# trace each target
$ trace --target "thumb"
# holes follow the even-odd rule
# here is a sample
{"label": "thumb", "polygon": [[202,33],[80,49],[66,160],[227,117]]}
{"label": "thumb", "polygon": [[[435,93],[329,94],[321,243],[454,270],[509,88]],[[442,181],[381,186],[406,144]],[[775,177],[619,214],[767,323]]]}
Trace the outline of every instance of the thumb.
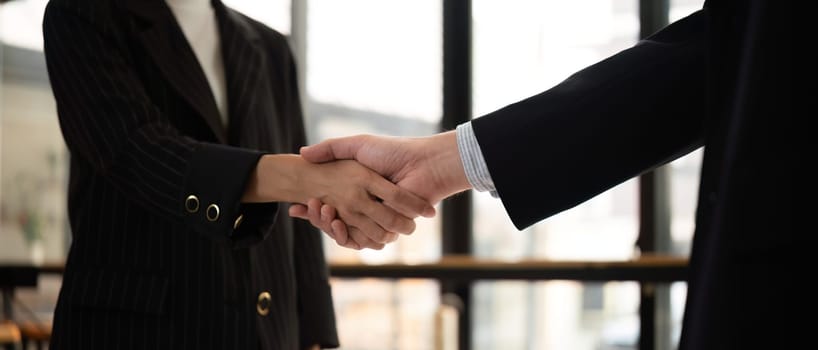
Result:
{"label": "thumb", "polygon": [[364,135],[329,139],[314,145],[301,147],[300,151],[300,155],[306,160],[313,163],[319,163],[347,159],[356,159],[356,155],[358,151],[364,143],[365,139]]}

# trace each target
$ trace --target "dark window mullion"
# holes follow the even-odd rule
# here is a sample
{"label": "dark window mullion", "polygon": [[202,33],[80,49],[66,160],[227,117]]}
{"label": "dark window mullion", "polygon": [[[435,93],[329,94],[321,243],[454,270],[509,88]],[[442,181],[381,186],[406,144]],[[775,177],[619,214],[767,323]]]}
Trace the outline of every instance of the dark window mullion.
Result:
{"label": "dark window mullion", "polygon": [[[662,167],[640,176],[639,181],[640,214],[639,221],[640,225],[637,245],[642,253],[668,252],[670,236],[670,212],[668,178],[668,168]],[[640,283],[640,305],[639,309],[640,325],[639,350],[655,349],[658,344],[661,349],[669,345],[670,332],[669,319],[657,323],[657,314],[666,319],[670,317],[670,310],[669,289],[667,285],[659,285],[653,282]],[[640,0],[639,5],[640,33],[640,39],[647,37],[666,26],[669,20],[669,0]]]}
{"label": "dark window mullion", "polygon": [[[442,131],[452,130],[458,125],[471,119],[472,115],[472,7],[471,0],[443,0],[443,114],[441,124]],[[442,201],[442,254],[447,255],[455,254],[468,255],[472,254],[472,196],[469,191]],[[471,349],[471,283],[442,280],[441,291],[444,295],[456,295],[462,305],[458,325],[458,335],[459,349],[466,350]]]}

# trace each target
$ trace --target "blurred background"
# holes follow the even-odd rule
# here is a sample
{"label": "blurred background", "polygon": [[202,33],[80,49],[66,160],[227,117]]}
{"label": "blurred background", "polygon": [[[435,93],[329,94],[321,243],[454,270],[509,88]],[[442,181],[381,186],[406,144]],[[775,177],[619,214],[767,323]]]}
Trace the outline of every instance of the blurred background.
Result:
{"label": "blurred background", "polygon": [[[358,133],[421,136],[452,129],[459,121],[479,116],[552,87],[579,69],[633,45],[641,37],[702,7],[699,0],[476,0],[466,1],[444,0],[222,0],[228,5],[289,36],[299,65],[310,142]],[[651,284],[657,298],[652,327],[646,328],[640,310],[647,286],[634,281],[528,280],[479,279],[463,284],[441,283],[442,279],[353,277],[335,276],[332,281],[342,349],[441,349],[450,343],[462,349],[673,349],[678,338],[685,295],[684,281]],[[629,261],[650,250],[674,257],[687,258],[692,232],[701,153],[700,149],[660,169],[647,180],[634,178],[578,206],[521,231],[513,227],[500,201],[485,193],[472,193],[444,202],[436,219],[419,219],[417,231],[380,251],[351,251],[326,240],[325,249],[331,263],[365,270],[368,265],[434,264],[449,254],[461,254],[502,263],[536,260],[577,261]],[[44,61],[41,23],[46,0],[3,0],[0,7],[0,265],[60,266],[71,241],[66,216],[67,151],[62,140]],[[2,301],[14,306],[13,319],[48,325],[60,285],[60,273],[40,274],[35,288],[18,287]],[[646,188],[659,189],[660,228],[650,249],[638,243],[644,215]],[[449,309],[457,313],[459,329],[448,335],[440,323]],[[639,343],[645,329],[654,331],[649,345]],[[6,281],[0,281],[5,291],[12,290]]]}

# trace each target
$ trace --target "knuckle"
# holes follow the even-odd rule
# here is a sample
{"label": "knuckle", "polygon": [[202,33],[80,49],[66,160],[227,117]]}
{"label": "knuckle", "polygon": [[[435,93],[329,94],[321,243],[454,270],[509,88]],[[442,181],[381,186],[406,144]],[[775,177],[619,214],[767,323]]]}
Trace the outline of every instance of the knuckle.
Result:
{"label": "knuckle", "polygon": [[378,244],[383,243],[388,243],[388,236],[386,232],[381,230],[378,232],[373,235],[375,236],[370,238],[373,242]]}
{"label": "knuckle", "polygon": [[414,229],[415,226],[414,221],[400,217],[396,214],[392,219],[392,223],[393,231],[396,231],[406,233],[411,233]]}
{"label": "knuckle", "polygon": [[389,186],[385,192],[385,196],[388,197],[383,199],[385,199],[395,201],[403,201],[402,190],[399,187],[395,186]]}
{"label": "knuckle", "polygon": [[351,176],[354,181],[359,184],[364,185],[368,184],[371,178],[371,173],[365,169],[361,167],[355,167],[351,168]]}
{"label": "knuckle", "polygon": [[401,219],[396,215],[395,216],[394,214],[389,217],[387,221],[387,226],[389,227],[384,227],[388,230],[395,231],[402,231],[403,226],[405,226]]}
{"label": "knuckle", "polygon": [[413,220],[409,220],[406,232],[403,233],[408,234],[409,234],[413,233],[416,229],[416,224]]}

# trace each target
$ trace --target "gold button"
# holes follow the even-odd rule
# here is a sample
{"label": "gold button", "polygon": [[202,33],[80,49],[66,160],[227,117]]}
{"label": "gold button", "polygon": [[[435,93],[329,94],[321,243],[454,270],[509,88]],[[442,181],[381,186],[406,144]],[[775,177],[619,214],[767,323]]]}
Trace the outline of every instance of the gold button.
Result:
{"label": "gold button", "polygon": [[198,211],[199,207],[199,199],[194,195],[189,195],[186,200],[185,203],[185,209],[190,213],[194,213]]}
{"label": "gold button", "polygon": [[206,214],[207,220],[213,222],[217,220],[218,220],[220,213],[219,207],[215,204],[211,204],[207,207]]}
{"label": "gold button", "polygon": [[243,220],[243,214],[240,214],[236,220],[234,222],[234,227],[233,225],[234,230],[238,229]]}
{"label": "gold button", "polygon": [[267,292],[266,291],[259,294],[257,305],[257,310],[258,314],[262,316],[266,316],[269,312],[269,308],[271,300],[271,295]]}

